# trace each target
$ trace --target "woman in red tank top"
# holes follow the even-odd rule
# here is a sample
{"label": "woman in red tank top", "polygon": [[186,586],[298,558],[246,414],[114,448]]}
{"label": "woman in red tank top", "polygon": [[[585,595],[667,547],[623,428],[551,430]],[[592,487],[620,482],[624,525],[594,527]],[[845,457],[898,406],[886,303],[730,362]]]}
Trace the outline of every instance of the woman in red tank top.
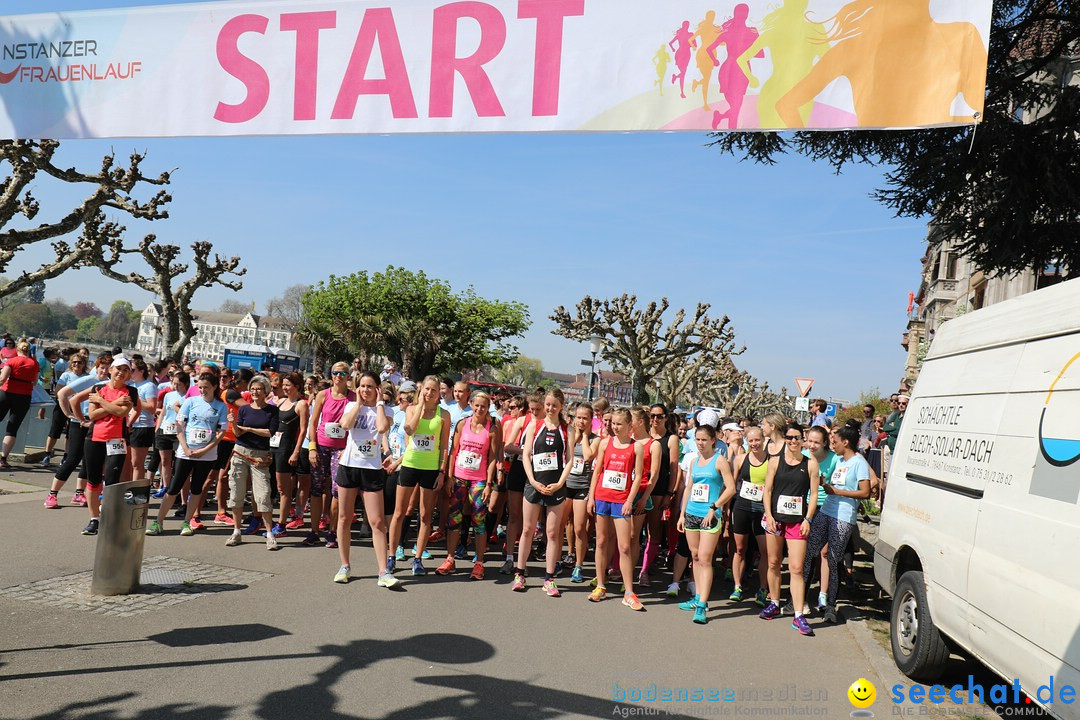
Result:
{"label": "woman in red tank top", "polygon": [[625,589],[623,604],[638,612],[644,608],[633,591],[632,524],[633,505],[643,478],[644,449],[630,437],[631,419],[630,410],[618,409],[612,415],[612,437],[602,440],[594,467],[594,473],[588,501],[588,510],[596,515],[596,531],[597,537],[595,563],[597,570],[597,586],[588,598],[594,603],[606,598],[606,570],[612,554],[612,540],[616,542]]}

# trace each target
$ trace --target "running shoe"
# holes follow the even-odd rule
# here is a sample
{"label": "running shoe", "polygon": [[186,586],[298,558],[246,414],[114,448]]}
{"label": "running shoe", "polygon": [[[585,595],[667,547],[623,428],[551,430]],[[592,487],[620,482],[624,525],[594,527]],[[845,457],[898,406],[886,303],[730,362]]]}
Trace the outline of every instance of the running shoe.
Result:
{"label": "running shoe", "polygon": [[97,535],[99,527],[99,520],[95,518],[90,520],[88,524],[82,531],[82,535]]}
{"label": "running shoe", "polygon": [[557,587],[554,580],[548,579],[543,584],[543,589],[546,594],[551,597],[561,597],[561,591]]}
{"label": "running shoe", "polygon": [[44,507],[50,509],[55,509],[59,508],[58,496],[50,493],[46,498],[44,503]]}
{"label": "running shoe", "polygon": [[506,558],[499,570],[499,574],[506,575],[512,573],[514,570],[514,561],[510,558]]}
{"label": "running shoe", "polygon": [[51,462],[52,460],[51,456],[47,455],[40,461],[40,466],[47,468],[51,466]]}
{"label": "running shoe", "polygon": [[733,591],[729,596],[729,600],[733,602],[738,602],[742,601],[743,597],[743,592],[741,587],[736,586]]}
{"label": "running shoe", "polygon": [[828,606],[826,593],[820,592],[818,598],[818,602],[816,608],[816,610],[820,611],[824,610]]}
{"label": "running shoe", "polygon": [[189,524],[192,530],[199,530],[204,528],[204,524],[203,524],[197,515],[193,516]]}
{"label": "running shoe", "polygon": [[[0,456],[0,470],[7,471],[13,470],[8,461],[6,457]],[[97,533],[84,533],[85,534],[95,534]]]}
{"label": "running shoe", "polygon": [[770,601],[766,607],[762,611],[759,615],[759,618],[767,620],[772,620],[781,615],[781,608],[774,602]]}
{"label": "running shoe", "polygon": [[638,586],[645,588],[651,587],[651,581],[648,574],[643,572],[639,574],[638,581]]}
{"label": "running shoe", "polygon": [[577,563],[576,562],[576,558],[574,553],[570,552],[564,555],[561,561],[564,567],[575,567]]}
{"label": "running shoe", "polygon": [[337,534],[333,532],[327,532],[326,537],[325,543],[325,547],[330,548],[338,548]]}
{"label": "running shoe", "polygon": [[571,583],[583,583],[584,581],[583,571],[581,566],[575,566],[572,572],[571,577]]}
{"label": "running shoe", "polygon": [[216,513],[214,517],[213,523],[216,525],[225,525],[225,526],[233,524],[233,518],[229,515],[225,513]]}
{"label": "running shoe", "polygon": [[460,544],[455,551],[454,556],[457,559],[465,559],[467,555],[467,551],[464,544]]}
{"label": "running shoe", "polygon": [[393,574],[396,570],[396,561],[394,557],[388,557],[385,568],[385,573]]}
{"label": "running shoe", "polygon": [[707,606],[704,604],[700,604],[695,610],[692,620],[694,623],[703,625],[707,623]]}
{"label": "running shoe", "polygon": [[427,571],[423,565],[421,559],[414,559],[411,564],[412,574],[414,576],[419,576],[426,575]]}
{"label": "running shoe", "polygon": [[180,536],[191,536],[195,533],[191,526],[188,522],[181,523]]}
{"label": "running shoe", "polygon": [[447,557],[442,564],[434,571],[441,576],[445,576],[453,574],[456,569],[455,559],[452,557]]}
{"label": "running shoe", "polygon": [[826,606],[823,616],[823,621],[834,624],[838,623],[837,613],[833,607]]}
{"label": "running shoe", "polygon": [[378,586],[390,589],[395,588],[401,582],[391,574],[385,572],[380,574],[377,583]]}
{"label": "running shoe", "polygon": [[626,606],[635,611],[644,611],[645,609],[644,605],[640,602],[636,594],[628,592],[624,594],[622,605]]}
{"label": "running shoe", "polygon": [[666,595],[671,598],[679,597],[680,589],[680,584],[676,582],[673,582],[668,585],[666,592]]}
{"label": "running shoe", "polygon": [[696,596],[689,600],[679,603],[677,607],[681,610],[688,611],[696,610],[700,603]]}
{"label": "running shoe", "polygon": [[152,536],[157,536],[162,534],[162,527],[159,521],[153,519],[148,526],[145,532],[145,535]]}
{"label": "running shoe", "polygon": [[253,514],[247,525],[242,532],[245,535],[254,535],[264,528],[261,518]]}
{"label": "running shoe", "polygon": [[163,486],[153,492],[150,496],[156,499],[162,499],[166,495],[167,491],[167,487]]}
{"label": "running shoe", "polygon": [[301,542],[304,545],[309,546],[313,546],[319,543],[321,539],[319,533],[315,531],[310,531]]}
{"label": "running shoe", "polygon": [[526,590],[526,580],[524,575],[519,572],[515,573],[514,580],[512,584],[512,590],[515,591],[521,592]]}
{"label": "running shoe", "polygon": [[439,542],[445,538],[445,533],[441,527],[434,529],[431,533],[429,538],[429,542]]}
{"label": "running shoe", "polygon": [[350,565],[342,565],[333,579],[334,583],[345,584],[349,582]]}
{"label": "running shoe", "polygon": [[767,591],[764,589],[759,589],[755,595],[755,603],[764,609],[769,602],[767,596]]}
{"label": "running shoe", "polygon": [[175,519],[179,519],[183,520],[186,516],[187,509],[185,505],[180,505],[175,508],[173,512],[173,516]]}
{"label": "running shoe", "polygon": [[242,536],[240,532],[234,530],[234,531],[226,542],[226,546],[232,547],[240,545],[242,542]]}
{"label": "running shoe", "polygon": [[485,575],[485,571],[484,566],[482,562],[475,562],[473,568],[472,572],[470,576],[472,580],[483,580]]}
{"label": "running shoe", "polygon": [[329,526],[329,519],[326,515],[322,515],[320,519],[318,526],[318,531],[326,531]]}
{"label": "running shoe", "polygon": [[400,544],[396,549],[394,556],[394,559],[398,561],[403,561],[406,559],[404,549]]}
{"label": "running shoe", "polygon": [[792,622],[792,628],[796,629],[801,634],[805,636],[814,636],[814,631],[813,631],[804,615],[799,615],[794,618]]}
{"label": "running shoe", "polygon": [[275,538],[285,537],[288,533],[284,526],[279,523],[274,523],[270,531]]}
{"label": "running shoe", "polygon": [[556,576],[560,576],[564,566],[561,560],[556,562],[553,573]]}
{"label": "running shoe", "polygon": [[[423,552],[419,558],[423,560],[431,559],[431,555],[429,551],[425,548]],[[414,545],[411,555],[415,558],[417,555],[418,546]]]}
{"label": "running shoe", "polygon": [[279,549],[279,545],[275,536],[272,533],[266,537],[266,549],[269,551],[275,551]]}
{"label": "running shoe", "polygon": [[302,517],[298,517],[290,520],[286,525],[286,528],[290,530],[300,529],[304,527],[305,523],[304,519]]}
{"label": "running shoe", "polygon": [[86,496],[83,492],[74,492],[71,502],[72,505],[78,507],[86,507],[88,503]]}
{"label": "running shoe", "polygon": [[600,602],[606,599],[607,594],[605,586],[597,586],[590,594],[587,599],[591,602]]}

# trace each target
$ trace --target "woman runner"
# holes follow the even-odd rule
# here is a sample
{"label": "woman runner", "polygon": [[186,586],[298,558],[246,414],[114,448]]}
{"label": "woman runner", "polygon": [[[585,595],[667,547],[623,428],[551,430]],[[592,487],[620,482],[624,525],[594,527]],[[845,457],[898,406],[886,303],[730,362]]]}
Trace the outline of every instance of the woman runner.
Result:
{"label": "woman runner", "polygon": [[645,554],[638,583],[643,587],[647,587],[651,584],[649,570],[659,554],[661,539],[663,535],[663,517],[665,510],[669,509],[674,492],[674,484],[677,474],[680,447],[679,438],[672,430],[673,418],[668,412],[666,406],[658,403],[649,407],[649,434],[659,443],[659,470],[656,482],[651,490],[652,509],[647,512],[646,523],[648,530],[648,538],[645,548]]}
{"label": "woman runner", "polygon": [[[310,488],[310,464],[307,453],[302,452],[302,444],[308,423],[308,402],[299,390],[303,384],[303,376],[297,372],[292,372],[281,379],[283,398],[278,400],[279,415],[278,420],[278,431],[270,439],[269,443],[274,461],[275,474],[279,493],[279,518],[270,531],[277,537],[285,536],[288,529],[303,528],[303,511]],[[300,508],[295,518],[289,518],[296,500]]]}
{"label": "woman runner", "polygon": [[[347,445],[347,431],[339,424],[346,404],[356,400],[355,393],[348,389],[349,367],[345,362],[336,362],[331,369],[332,383],[330,388],[318,392],[313,403],[311,414],[318,421],[309,425],[308,436],[309,446],[308,455],[312,470],[310,497],[310,515],[312,528],[302,542],[306,545],[315,545],[320,541],[319,526],[322,519],[324,493],[331,493],[339,454]],[[331,525],[326,538],[326,546],[337,547],[336,534]]]}
{"label": "woman runner", "polygon": [[765,528],[762,523],[764,516],[764,488],[768,472],[768,456],[764,448],[764,434],[759,427],[749,427],[745,433],[749,448],[748,452],[735,459],[736,497],[731,513],[731,526],[735,541],[735,551],[732,564],[735,587],[728,599],[736,603],[743,599],[742,581],[746,571],[746,563],[752,555],[750,547],[751,536],[757,544],[759,585],[755,600],[762,608],[766,607],[768,592],[768,557]]}
{"label": "woman runner", "polygon": [[593,469],[593,461],[597,454],[601,440],[593,431],[594,408],[588,403],[582,403],[576,408],[573,424],[570,430],[570,442],[573,449],[573,454],[570,471],[567,476],[567,494],[572,503],[572,532],[568,562],[573,568],[571,578],[572,583],[584,583],[583,565],[588,549],[591,517],[587,507]]}

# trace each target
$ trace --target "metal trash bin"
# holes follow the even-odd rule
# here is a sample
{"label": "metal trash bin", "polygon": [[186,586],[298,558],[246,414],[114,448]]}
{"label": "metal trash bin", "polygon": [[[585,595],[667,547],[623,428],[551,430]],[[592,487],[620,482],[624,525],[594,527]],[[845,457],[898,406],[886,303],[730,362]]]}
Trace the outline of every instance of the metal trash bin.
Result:
{"label": "metal trash bin", "polygon": [[95,595],[113,595],[130,594],[139,588],[147,519],[149,506],[150,479],[104,486],[91,589]]}

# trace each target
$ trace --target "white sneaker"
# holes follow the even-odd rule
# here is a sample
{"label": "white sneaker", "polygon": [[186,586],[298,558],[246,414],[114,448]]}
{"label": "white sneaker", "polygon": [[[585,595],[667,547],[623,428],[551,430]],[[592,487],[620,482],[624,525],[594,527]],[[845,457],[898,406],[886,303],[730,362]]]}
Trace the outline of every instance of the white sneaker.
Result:
{"label": "white sneaker", "polygon": [[679,583],[673,582],[668,585],[666,592],[667,597],[678,597],[680,591],[680,587]]}
{"label": "white sneaker", "polygon": [[276,538],[271,531],[267,536],[266,542],[266,546],[267,550],[274,551],[280,549]]}
{"label": "white sneaker", "polygon": [[687,589],[689,594],[693,597],[696,597],[697,593],[696,592],[696,586],[695,582],[691,580],[688,583]]}
{"label": "white sneaker", "polygon": [[377,583],[379,587],[390,588],[396,587],[400,582],[393,574],[387,573],[380,573]]}
{"label": "white sneaker", "polygon": [[236,546],[242,544],[242,534],[238,531],[234,531],[226,542],[226,546]]}

